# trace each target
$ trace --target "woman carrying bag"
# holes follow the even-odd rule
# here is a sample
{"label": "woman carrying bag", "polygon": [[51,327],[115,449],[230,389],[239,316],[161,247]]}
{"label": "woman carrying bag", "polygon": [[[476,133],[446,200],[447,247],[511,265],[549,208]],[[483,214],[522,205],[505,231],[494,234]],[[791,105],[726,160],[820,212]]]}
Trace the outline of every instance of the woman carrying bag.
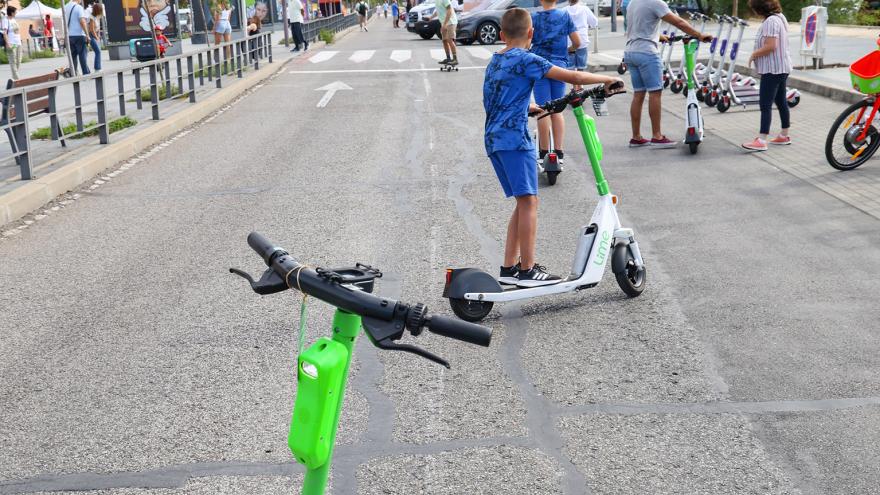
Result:
{"label": "woman carrying bag", "polygon": [[99,3],[95,3],[91,8],[91,13],[88,20],[89,42],[91,48],[94,53],[94,67],[95,71],[101,71],[102,69],[100,38],[100,20],[103,16],[103,6]]}

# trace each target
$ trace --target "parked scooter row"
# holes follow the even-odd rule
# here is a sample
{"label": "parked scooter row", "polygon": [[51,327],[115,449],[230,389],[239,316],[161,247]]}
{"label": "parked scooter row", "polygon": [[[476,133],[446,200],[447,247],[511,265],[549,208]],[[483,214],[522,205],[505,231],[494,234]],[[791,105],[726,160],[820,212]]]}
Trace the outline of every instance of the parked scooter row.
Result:
{"label": "parked scooter row", "polygon": [[[758,105],[760,88],[755,78],[743,75],[735,71],[737,55],[748,23],[742,19],[725,15],[716,15],[715,20],[718,25],[715,38],[709,45],[709,57],[706,64],[696,63],[693,75],[699,90],[696,98],[710,107],[714,107],[722,113],[734,106],[746,107],[752,105]],[[666,25],[661,27],[661,32],[669,39],[661,45],[661,59],[664,65],[663,72],[664,88],[668,87],[675,93],[683,92],[687,96],[688,89],[685,57],[682,57],[677,72],[672,67],[672,54],[676,43],[680,41],[673,26]],[[787,88],[787,99],[790,107],[794,107],[799,103],[801,95],[797,89]],[[701,22],[700,31],[704,31],[710,17],[703,14],[696,13],[691,15],[691,20]],[[694,57],[699,53],[699,43],[693,40],[689,43],[696,43]]]}

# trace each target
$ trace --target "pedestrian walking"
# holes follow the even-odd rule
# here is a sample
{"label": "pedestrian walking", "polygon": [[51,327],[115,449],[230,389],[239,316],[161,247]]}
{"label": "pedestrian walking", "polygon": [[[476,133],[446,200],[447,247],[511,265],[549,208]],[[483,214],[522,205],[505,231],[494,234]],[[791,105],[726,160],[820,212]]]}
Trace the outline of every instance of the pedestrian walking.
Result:
{"label": "pedestrian walking", "polygon": [[296,52],[300,51],[301,46],[304,46],[303,51],[307,50],[309,46],[309,42],[303,38],[302,25],[304,21],[304,7],[300,0],[290,0],[289,3],[290,10],[289,15],[289,21],[291,24],[291,30],[295,45],[291,52]]}
{"label": "pedestrian walking", "polygon": [[[760,76],[759,98],[760,118],[759,136],[752,141],[742,144],[743,148],[753,151],[767,151],[768,144],[781,145],[791,145],[791,139],[789,135],[790,117],[788,102],[786,98],[786,82],[792,67],[789,51],[789,45],[787,28],[789,23],[783,14],[778,0],[750,0],[749,5],[752,11],[764,19],[756,34],[755,47],[748,61],[749,67],[754,63],[756,71]],[[781,133],[768,141],[772,117],[772,109],[774,101],[779,112],[781,123]]]}
{"label": "pedestrian walking", "polygon": [[626,32],[627,28],[627,8],[630,2],[630,0],[623,0],[621,4],[621,10],[623,17],[624,32]]}
{"label": "pedestrian walking", "polygon": [[[214,26],[215,44],[231,41],[231,26],[230,19],[232,10],[225,1],[221,1],[214,15]],[[231,56],[231,47],[224,47],[224,55],[227,59]],[[230,53],[226,53],[228,49]]]}
{"label": "pedestrian walking", "polygon": [[5,40],[5,49],[11,72],[11,78],[16,81],[20,78],[19,73],[22,57],[20,28],[15,18],[18,8],[9,5],[6,9],[6,19],[4,23],[5,29],[3,33]]}
{"label": "pedestrian walking", "polygon": [[[365,32],[369,31],[366,26],[366,19],[369,8],[367,4],[364,0],[360,0],[356,5],[355,10],[357,11],[358,15],[360,29]],[[377,5],[377,9],[379,8]]]}
{"label": "pedestrian walking", "polygon": [[393,18],[393,28],[399,28],[399,21],[400,11],[399,6],[396,0],[391,3],[391,11]]}
{"label": "pedestrian walking", "polygon": [[78,62],[80,67],[80,72],[83,76],[91,73],[87,62],[87,49],[90,39],[85,9],[82,6],[82,0],[71,0],[66,7],[65,15],[67,19],[67,30],[74,72]]}
{"label": "pedestrian walking", "polygon": [[387,18],[388,16],[389,9],[389,5],[387,1],[385,1],[383,5],[384,18]]}
{"label": "pedestrian walking", "polygon": [[[672,12],[664,0],[631,0],[627,8],[629,23],[624,58],[632,79],[633,98],[630,111],[632,131],[632,137],[629,143],[630,148],[649,146],[660,148],[674,148],[678,143],[667,138],[661,131],[662,63],[659,56],[658,43],[658,27],[661,19],[688,34],[705,42],[711,41],[711,35],[701,33],[695,29],[686,21]],[[640,130],[642,109],[647,92],[649,101],[648,106],[652,132],[650,140],[643,138]]]}
{"label": "pedestrian walking", "polygon": [[45,17],[44,26],[44,37],[45,35],[47,49],[54,51],[54,24],[52,20],[50,15],[47,14]]}
{"label": "pedestrian walking", "polygon": [[567,10],[576,28],[580,42],[580,47],[574,48],[569,39],[569,68],[578,71],[585,71],[587,67],[589,42],[589,28],[598,28],[598,20],[590,8],[582,3],[578,0],[569,0],[569,5]]}
{"label": "pedestrian walking", "polygon": [[96,3],[91,6],[91,12],[88,16],[88,28],[90,44],[89,44],[94,54],[94,71],[102,71],[100,39],[100,20],[104,14],[103,6],[99,3]]}
{"label": "pedestrian walking", "polygon": [[451,0],[436,0],[436,10],[432,17],[438,17],[441,24],[440,32],[442,39],[442,44],[447,58],[438,62],[441,64],[458,65],[457,54],[455,42],[456,32],[456,28],[458,20],[456,14],[452,5]]}

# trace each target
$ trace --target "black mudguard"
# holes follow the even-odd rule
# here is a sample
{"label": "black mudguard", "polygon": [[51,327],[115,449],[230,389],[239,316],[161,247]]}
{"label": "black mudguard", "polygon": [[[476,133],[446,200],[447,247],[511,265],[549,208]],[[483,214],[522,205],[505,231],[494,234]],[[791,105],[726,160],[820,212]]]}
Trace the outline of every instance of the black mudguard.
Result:
{"label": "black mudguard", "polygon": [[451,273],[448,277],[448,281],[444,288],[443,297],[454,299],[463,299],[464,293],[482,292],[486,293],[503,292],[502,287],[496,279],[484,271],[474,268],[463,268],[461,269],[451,269]]}
{"label": "black mudguard", "polygon": [[611,262],[612,272],[616,274],[626,270],[627,258],[629,241],[625,240],[620,240],[615,243]]}

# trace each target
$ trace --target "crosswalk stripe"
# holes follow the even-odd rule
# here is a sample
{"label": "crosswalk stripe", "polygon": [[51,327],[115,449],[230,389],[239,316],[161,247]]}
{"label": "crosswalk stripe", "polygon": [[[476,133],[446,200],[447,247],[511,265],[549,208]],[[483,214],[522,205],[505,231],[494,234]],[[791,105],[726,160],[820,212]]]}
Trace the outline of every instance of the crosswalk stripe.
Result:
{"label": "crosswalk stripe", "polygon": [[411,50],[393,50],[390,55],[390,59],[396,62],[400,63],[409,60],[411,57]]}
{"label": "crosswalk stripe", "polygon": [[479,59],[487,60],[492,57],[492,52],[485,48],[481,47],[465,47],[470,54],[472,56]]}
{"label": "crosswalk stripe", "polygon": [[348,58],[353,62],[358,63],[366,61],[373,57],[375,50],[357,50]]}
{"label": "crosswalk stripe", "polygon": [[335,56],[339,52],[335,51],[321,51],[310,57],[309,61],[313,63],[320,63],[329,60]]}
{"label": "crosswalk stripe", "polygon": [[434,59],[440,61],[438,60],[443,60],[447,58],[444,50],[440,49],[431,49],[430,52],[430,56]]}

